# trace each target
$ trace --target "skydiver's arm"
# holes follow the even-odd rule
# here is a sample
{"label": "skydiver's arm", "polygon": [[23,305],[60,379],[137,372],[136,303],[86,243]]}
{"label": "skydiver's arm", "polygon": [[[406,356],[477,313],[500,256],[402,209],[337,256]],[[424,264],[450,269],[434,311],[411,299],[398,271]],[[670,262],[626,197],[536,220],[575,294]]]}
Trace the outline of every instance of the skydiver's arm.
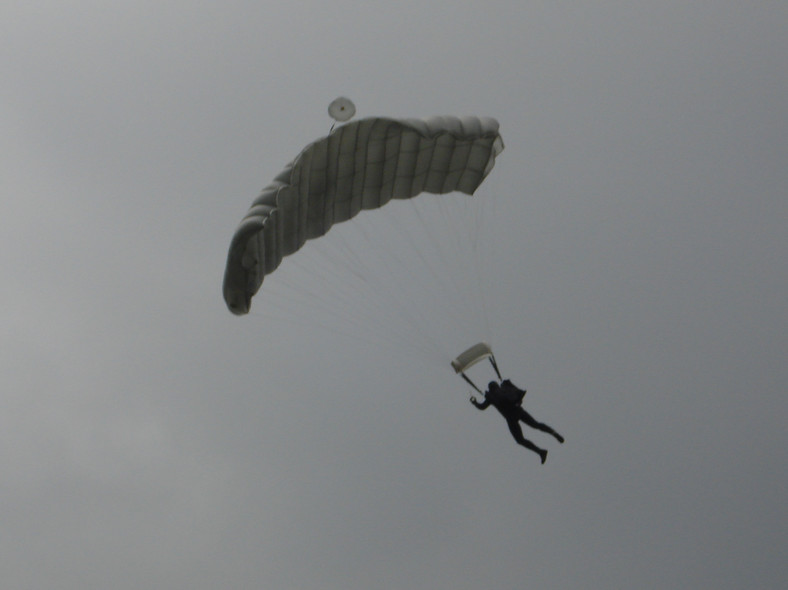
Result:
{"label": "skydiver's arm", "polygon": [[478,409],[480,410],[484,410],[488,407],[490,406],[490,401],[486,399],[483,402],[479,403],[476,399],[475,397],[471,397],[470,400],[473,405]]}

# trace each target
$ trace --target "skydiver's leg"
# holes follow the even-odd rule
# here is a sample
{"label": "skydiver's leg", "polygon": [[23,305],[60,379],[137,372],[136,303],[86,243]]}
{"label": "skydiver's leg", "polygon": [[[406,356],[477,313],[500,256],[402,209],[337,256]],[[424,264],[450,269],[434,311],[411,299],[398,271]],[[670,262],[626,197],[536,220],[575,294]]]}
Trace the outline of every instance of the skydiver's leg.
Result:
{"label": "skydiver's leg", "polygon": [[538,447],[528,440],[524,438],[519,422],[515,419],[508,419],[507,423],[511,433],[517,443],[527,448],[540,455],[542,464],[544,463],[547,455],[547,451]]}
{"label": "skydiver's leg", "polygon": [[560,443],[564,443],[564,438],[549,426],[543,423],[537,421],[526,411],[521,406],[519,409],[519,419],[529,426],[533,428],[550,434],[556,438]]}

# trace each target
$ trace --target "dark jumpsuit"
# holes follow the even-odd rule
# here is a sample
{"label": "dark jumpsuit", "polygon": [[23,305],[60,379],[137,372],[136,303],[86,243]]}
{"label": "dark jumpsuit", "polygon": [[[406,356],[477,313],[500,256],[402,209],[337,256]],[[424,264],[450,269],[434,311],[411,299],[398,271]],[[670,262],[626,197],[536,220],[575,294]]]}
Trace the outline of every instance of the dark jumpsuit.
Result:
{"label": "dark jumpsuit", "polygon": [[511,391],[506,391],[494,383],[484,394],[485,400],[480,403],[472,399],[472,403],[480,410],[484,410],[492,404],[505,419],[512,435],[516,442],[542,456],[543,463],[547,452],[535,445],[523,436],[520,421],[535,429],[551,434],[560,442],[564,441],[563,437],[547,425],[537,421],[520,405],[513,400],[517,398],[522,399],[523,390]]}

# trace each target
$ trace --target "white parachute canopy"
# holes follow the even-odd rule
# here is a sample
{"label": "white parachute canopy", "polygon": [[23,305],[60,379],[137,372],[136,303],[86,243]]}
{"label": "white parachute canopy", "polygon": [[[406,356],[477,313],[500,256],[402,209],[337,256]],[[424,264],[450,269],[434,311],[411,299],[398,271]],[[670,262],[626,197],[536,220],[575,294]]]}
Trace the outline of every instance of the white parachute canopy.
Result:
{"label": "white parachute canopy", "polygon": [[344,122],[349,120],[354,116],[356,111],[354,103],[349,99],[345,97],[339,97],[330,103],[328,110],[329,115],[338,122]]}
{"label": "white parachute canopy", "polygon": [[252,297],[259,289],[265,276],[277,269],[283,258],[296,252],[309,240],[321,237],[335,224],[355,217],[360,211],[382,207],[392,199],[409,199],[423,193],[443,194],[458,191],[471,196],[493,168],[496,156],[504,149],[497,122],[494,118],[445,116],[426,119],[394,119],[379,117],[360,119],[336,128],[328,135],[310,144],[263,190],[239,225],[230,243],[224,277],[223,294],[229,310],[238,315],[249,313]]}
{"label": "white parachute canopy", "polygon": [[452,368],[469,384],[480,393],[483,391],[465,374],[467,370],[478,363],[488,359],[500,381],[501,375],[491,347],[487,342],[479,342],[459,354],[451,363]]}
{"label": "white parachute canopy", "polygon": [[451,363],[455,373],[462,373],[472,366],[493,356],[492,350],[489,344],[485,342],[481,342],[472,346],[457,356]]}

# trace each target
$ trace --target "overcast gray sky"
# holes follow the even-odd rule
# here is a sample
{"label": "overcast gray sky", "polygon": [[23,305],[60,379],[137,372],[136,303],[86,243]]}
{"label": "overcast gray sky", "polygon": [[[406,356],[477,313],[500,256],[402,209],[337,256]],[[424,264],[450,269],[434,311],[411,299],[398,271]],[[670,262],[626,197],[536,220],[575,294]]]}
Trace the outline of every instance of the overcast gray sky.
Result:
{"label": "overcast gray sky", "polygon": [[[772,588],[788,585],[788,5],[779,1],[8,1],[0,8],[0,569],[4,588]],[[301,252],[267,280],[247,317],[234,317],[226,309],[220,291],[229,237],[257,192],[308,142],[328,132],[327,104],[339,94],[355,100],[359,116],[422,117],[437,114],[496,116],[507,147],[475,199],[484,199],[483,218],[467,238],[486,245],[489,263],[460,273],[463,283],[487,287],[447,328],[405,318],[412,310],[432,320],[465,290],[429,291],[436,272],[365,256],[381,248],[363,216],[326,236],[325,247]],[[501,418],[469,405],[468,387],[452,374],[447,361],[480,336],[491,340],[503,370],[527,390],[526,405],[537,416],[567,436],[564,446],[537,432],[530,437],[550,450],[546,465],[513,442]],[[445,213],[425,211],[446,240]],[[358,271],[375,296],[349,289]],[[392,277],[405,298],[373,285]]]}

